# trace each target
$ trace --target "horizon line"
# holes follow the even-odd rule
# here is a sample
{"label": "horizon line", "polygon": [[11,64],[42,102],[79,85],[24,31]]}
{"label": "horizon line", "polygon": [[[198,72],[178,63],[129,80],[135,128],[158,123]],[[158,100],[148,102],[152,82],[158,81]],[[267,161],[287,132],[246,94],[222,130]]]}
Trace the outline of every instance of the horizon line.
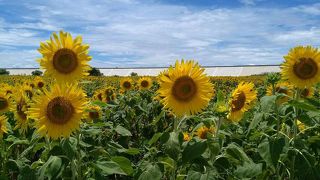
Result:
{"label": "horizon line", "polygon": [[[199,65],[203,68],[207,68],[224,67],[260,67],[269,66],[273,67],[278,66],[282,66],[279,64],[273,64],[269,65],[218,65],[212,66],[214,65],[204,66]],[[103,69],[151,69],[164,68],[168,68],[171,66],[147,66],[143,67],[94,67],[92,68]],[[0,67],[0,69],[40,69],[40,67],[20,68],[18,67],[10,67],[6,68],[4,67]]]}

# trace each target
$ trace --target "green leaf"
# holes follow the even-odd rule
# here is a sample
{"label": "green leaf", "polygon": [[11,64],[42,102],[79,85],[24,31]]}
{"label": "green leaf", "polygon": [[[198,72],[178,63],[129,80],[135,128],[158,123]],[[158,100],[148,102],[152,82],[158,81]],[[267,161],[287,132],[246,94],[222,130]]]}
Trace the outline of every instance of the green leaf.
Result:
{"label": "green leaf", "polygon": [[50,179],[53,177],[55,177],[56,178],[59,172],[62,165],[62,161],[60,157],[56,156],[50,156],[50,157],[46,163],[41,167],[39,171],[40,173],[39,179],[43,180],[46,176],[47,177]]}
{"label": "green leaf", "polygon": [[260,102],[261,106],[261,110],[266,113],[269,112],[273,111],[274,107],[275,108],[277,96],[265,96],[260,99],[261,104]]}
{"label": "green leaf", "polygon": [[37,179],[35,172],[35,170],[34,170],[29,166],[24,166],[20,171],[20,172],[18,176],[18,180],[24,180]]}
{"label": "green leaf", "polygon": [[165,152],[172,158],[176,160],[178,159],[180,151],[179,134],[180,133],[172,132],[171,132],[168,140],[165,144]]}
{"label": "green leaf", "polygon": [[153,165],[149,165],[143,172],[139,177],[138,180],[160,180],[162,177],[162,172],[160,170],[159,166],[155,164]]}
{"label": "green leaf", "polygon": [[249,126],[248,131],[249,132],[251,131],[249,130],[255,129],[259,123],[263,120],[263,115],[265,114],[261,113],[255,113],[253,118]]}
{"label": "green leaf", "polygon": [[207,169],[205,173],[203,173],[192,170],[189,171],[186,180],[215,180],[218,175],[216,172],[210,169]]}
{"label": "green leaf", "polygon": [[123,136],[132,136],[131,132],[125,128],[119,125],[115,128],[115,131],[119,134]]}
{"label": "green leaf", "polygon": [[184,150],[182,154],[182,161],[185,162],[189,162],[201,156],[205,151],[207,147],[207,143],[205,141],[193,142],[195,141],[190,141]]}
{"label": "green leaf", "polygon": [[238,166],[234,173],[235,173],[236,176],[240,178],[253,178],[261,174],[262,172],[262,167],[263,167],[261,163],[260,164],[250,163],[246,163],[242,166]]}
{"label": "green leaf", "polygon": [[130,160],[124,157],[120,156],[115,156],[111,158],[111,160],[117,163],[120,167],[127,175],[131,175],[133,172],[134,171],[132,167],[131,162]]}
{"label": "green leaf", "polygon": [[154,134],[152,138],[149,140],[148,145],[150,146],[156,142],[162,135],[163,134],[159,132],[159,133]]}
{"label": "green leaf", "polygon": [[271,138],[269,139],[270,140],[266,139],[261,143],[260,143],[258,147],[258,151],[260,155],[270,167],[271,164],[275,169],[277,166],[280,155],[281,154],[283,150],[285,145],[285,141],[284,138]]}
{"label": "green leaf", "polygon": [[226,148],[225,156],[231,161],[235,162],[237,164],[241,165],[245,163],[252,163],[252,161],[246,154],[241,147],[240,147],[234,143],[230,143]]}
{"label": "green leaf", "polygon": [[136,148],[131,148],[127,149],[123,148],[122,149],[118,149],[118,152],[123,153],[125,153],[131,155],[135,155],[140,154],[140,150]]}
{"label": "green leaf", "polygon": [[106,176],[114,174],[127,175],[116,162],[110,161],[98,161],[98,163],[97,161],[95,165],[100,171],[101,169],[101,173]]}
{"label": "green leaf", "polygon": [[320,110],[319,110],[314,106],[313,105],[306,102],[307,101],[299,100],[293,100],[289,101],[289,103],[290,105],[303,110],[310,111],[320,112]]}

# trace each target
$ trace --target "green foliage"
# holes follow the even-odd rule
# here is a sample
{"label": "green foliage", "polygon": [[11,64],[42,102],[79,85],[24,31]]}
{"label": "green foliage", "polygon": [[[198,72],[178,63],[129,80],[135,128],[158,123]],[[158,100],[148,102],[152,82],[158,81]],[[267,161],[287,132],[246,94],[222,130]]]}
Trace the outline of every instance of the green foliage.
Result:
{"label": "green foliage", "polygon": [[5,69],[1,69],[0,67],[0,75],[9,75],[11,73]]}
{"label": "green foliage", "polygon": [[31,74],[34,76],[40,76],[44,73],[43,72],[39,70],[35,70],[34,72],[33,70]]}

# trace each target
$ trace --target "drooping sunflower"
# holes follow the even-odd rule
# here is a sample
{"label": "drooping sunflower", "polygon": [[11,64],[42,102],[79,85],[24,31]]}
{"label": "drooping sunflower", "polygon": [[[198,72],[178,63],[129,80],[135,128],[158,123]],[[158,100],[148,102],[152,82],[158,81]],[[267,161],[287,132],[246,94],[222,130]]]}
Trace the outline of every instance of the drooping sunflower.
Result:
{"label": "drooping sunflower", "polygon": [[63,86],[59,85],[54,85],[50,91],[44,90],[43,94],[38,95],[34,97],[34,102],[29,109],[28,114],[31,118],[35,120],[35,125],[39,133],[43,136],[47,135],[49,138],[56,139],[60,137],[69,137],[75,130],[79,129],[82,116],[87,103],[84,92],[76,85],[70,85],[68,84]]}
{"label": "drooping sunflower", "polygon": [[282,97],[278,99],[277,98],[277,103],[280,104],[281,104],[288,101],[289,98],[287,97],[292,97],[293,94],[292,89],[293,89],[292,85],[291,85],[287,82],[278,82],[275,86],[275,87],[274,91],[272,87],[273,86],[269,86],[267,89],[267,93],[265,93],[269,96],[273,95],[273,90],[274,92],[275,93],[281,93],[287,95]]}
{"label": "drooping sunflower", "polygon": [[88,54],[89,45],[83,44],[82,41],[82,36],[77,36],[74,40],[71,35],[71,34],[66,32],[60,31],[59,36],[55,33],[51,36],[49,41],[43,42],[40,43],[40,48],[37,50],[44,56],[38,60],[40,64],[41,68],[45,70],[45,74],[55,78],[60,82],[72,82],[83,77],[83,76],[88,75],[88,71],[90,68],[87,62],[91,60],[91,58]]}
{"label": "drooping sunflower", "polygon": [[14,103],[11,110],[14,112],[14,116],[16,121],[16,125],[14,129],[19,129],[19,130],[23,135],[27,131],[30,126],[31,126],[30,121],[27,115],[27,110],[30,106],[30,100],[26,95],[22,89],[18,90],[14,93]]}
{"label": "drooping sunflower", "polygon": [[147,77],[141,77],[138,81],[139,88],[145,90],[150,89],[151,85],[152,87],[152,82],[151,78]]}
{"label": "drooping sunflower", "polygon": [[97,120],[101,118],[102,116],[102,112],[100,107],[96,105],[90,105],[86,110],[86,112],[84,116],[86,122],[94,122],[92,121]]}
{"label": "drooping sunflower", "polygon": [[7,123],[8,119],[5,115],[0,115],[0,139],[4,138],[3,137],[3,133],[4,134],[8,132],[8,127]]}
{"label": "drooping sunflower", "polygon": [[164,98],[161,101],[165,108],[172,110],[175,115],[179,116],[195,114],[201,112],[208,104],[212,97],[214,93],[213,86],[210,81],[209,77],[204,74],[204,69],[199,66],[198,64],[193,61],[186,61],[182,60],[182,62],[176,61],[175,67],[170,67],[166,73],[162,73],[159,81],[160,85],[158,92],[159,96]]}
{"label": "drooping sunflower", "polygon": [[0,114],[10,111],[10,110],[12,106],[13,105],[9,94],[5,94],[7,93],[1,91],[0,94]]}
{"label": "drooping sunflower", "polygon": [[201,127],[197,129],[196,134],[200,139],[207,139],[207,137],[208,133],[213,134],[214,134],[215,130],[215,129],[216,128],[212,127],[209,128],[205,126],[201,126]]}
{"label": "drooping sunflower", "polygon": [[320,54],[319,50],[310,46],[298,46],[294,48],[293,48],[289,51],[288,55],[284,56],[285,61],[281,66],[282,72],[281,70],[282,78],[289,81],[289,83],[294,85],[295,86],[300,88],[311,87],[320,82]]}
{"label": "drooping sunflower", "polygon": [[315,92],[313,87],[309,87],[311,88],[305,88],[301,90],[300,96],[303,98],[309,98],[313,97],[314,93]]}
{"label": "drooping sunflower", "polygon": [[255,89],[254,88],[254,84],[252,83],[241,82],[238,86],[233,92],[231,97],[229,101],[229,110],[228,119],[229,119],[234,122],[237,122],[241,120],[243,116],[244,112],[248,111],[251,107],[253,103],[257,98],[257,93]]}
{"label": "drooping sunflower", "polygon": [[23,85],[19,88],[23,90],[22,91],[25,93],[26,97],[30,98],[28,99],[32,99],[32,98],[34,95],[34,90],[30,85],[26,84]]}
{"label": "drooping sunflower", "polygon": [[133,83],[132,79],[128,78],[124,78],[120,81],[120,85],[121,89],[126,91],[127,90],[133,89]]}

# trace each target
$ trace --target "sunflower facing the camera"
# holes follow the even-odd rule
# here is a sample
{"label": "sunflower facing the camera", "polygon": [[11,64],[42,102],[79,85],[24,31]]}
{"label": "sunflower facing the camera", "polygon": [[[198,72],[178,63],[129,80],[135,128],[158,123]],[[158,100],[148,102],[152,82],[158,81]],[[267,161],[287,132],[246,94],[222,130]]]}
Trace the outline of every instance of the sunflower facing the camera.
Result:
{"label": "sunflower facing the camera", "polygon": [[285,61],[281,66],[282,71],[281,72],[283,79],[288,80],[289,82],[295,86],[300,88],[311,87],[320,82],[320,54],[319,50],[310,46],[298,46],[294,48],[293,48],[289,51],[288,55],[284,56]]}
{"label": "sunflower facing the camera", "polygon": [[133,81],[129,78],[124,78],[120,81],[120,85],[121,89],[126,91],[129,90],[133,89]]}
{"label": "sunflower facing the camera", "polygon": [[71,34],[66,32],[60,31],[59,36],[55,33],[51,36],[49,41],[43,42],[40,43],[40,48],[37,50],[44,56],[38,60],[41,68],[45,70],[45,74],[55,78],[60,82],[71,82],[81,78],[86,75],[88,75],[88,71],[90,68],[87,62],[91,60],[91,58],[88,54],[89,45],[83,44],[82,41],[82,36],[77,36],[74,40],[71,35]]}
{"label": "sunflower facing the camera", "polygon": [[40,94],[34,97],[34,102],[29,109],[28,113],[30,117],[35,120],[35,125],[39,133],[43,136],[47,135],[49,138],[56,139],[60,137],[70,137],[71,133],[79,129],[82,116],[83,116],[84,110],[87,104],[87,101],[84,92],[78,86],[74,85],[67,85],[63,86],[59,85],[56,85],[51,88],[52,91],[44,90],[43,94]]}
{"label": "sunflower facing the camera", "polygon": [[181,62],[177,61],[174,67],[170,67],[165,73],[161,73],[159,83],[160,83],[160,87],[158,91],[159,96],[164,98],[160,101],[164,104],[164,107],[170,109],[175,115],[179,116],[195,114],[201,112],[205,108],[206,108],[213,95],[214,90],[209,78],[204,73],[204,69],[199,66],[198,64],[193,61],[186,61],[182,60]]}

